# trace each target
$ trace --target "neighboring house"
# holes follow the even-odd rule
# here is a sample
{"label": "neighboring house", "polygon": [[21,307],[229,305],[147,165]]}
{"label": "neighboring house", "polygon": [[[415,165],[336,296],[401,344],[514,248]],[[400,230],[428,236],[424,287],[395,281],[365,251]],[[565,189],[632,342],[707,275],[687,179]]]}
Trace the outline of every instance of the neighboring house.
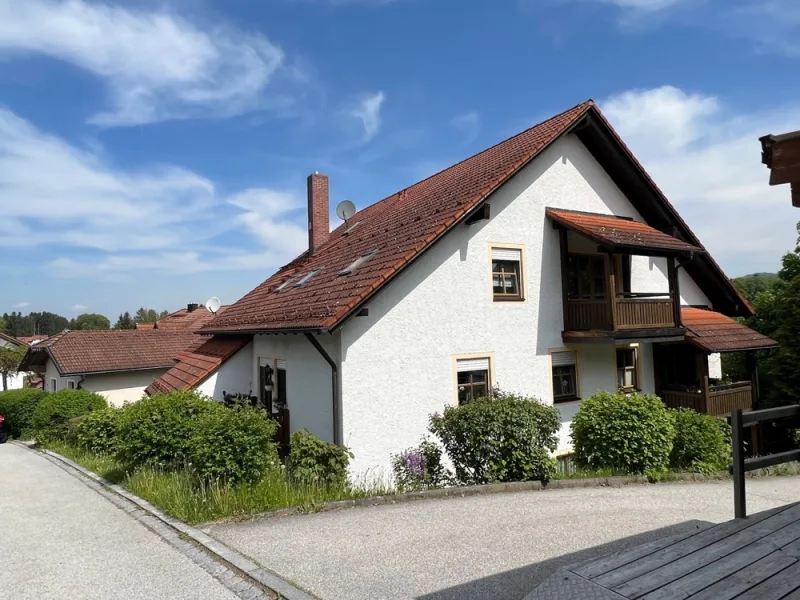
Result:
{"label": "neighboring house", "polygon": [[316,173],[308,178],[309,249],[199,331],[214,336],[204,350],[184,354],[177,365],[155,382],[151,390],[194,387],[214,394],[252,392],[272,413],[290,411],[291,432],[306,428],[322,438],[349,446],[355,455],[354,472],[388,468],[390,455],[417,443],[426,432],[429,415],[489,392],[493,386],[536,397],[559,408],[562,418],[559,451],[570,449],[569,425],[582,400],[601,390],[637,390],[660,394],[669,406],[689,406],[715,414],[752,406],[754,390],[750,381],[731,387],[713,386],[721,376],[719,352],[772,348],[777,344],[729,318],[751,316],[751,309],[591,101],[578,106],[366,208],[330,232],[327,177]]}
{"label": "neighboring house", "polygon": [[33,345],[47,339],[49,336],[41,334],[37,335],[31,336],[19,336],[17,339],[23,342],[27,345]]}
{"label": "neighboring house", "polygon": [[51,392],[63,389],[79,388],[97,392],[104,396],[111,406],[120,406],[126,402],[135,402],[143,396],[146,388],[175,365],[179,356],[204,344],[208,340],[192,331],[211,322],[215,316],[193,304],[162,319],[163,326],[157,329],[93,331],[64,331],[30,347],[23,361],[23,367],[39,374],[43,380],[44,389]]}
{"label": "neighboring house", "polygon": [[[19,348],[29,345],[22,340],[22,339],[11,336],[0,331],[0,348]],[[6,376],[5,389],[9,390],[22,388],[25,384],[25,378],[26,374],[23,370],[10,376]],[[0,391],[3,391],[3,382],[0,380]]]}
{"label": "neighboring house", "polygon": [[762,145],[762,161],[771,171],[769,184],[773,186],[777,185],[790,184],[792,201],[793,206],[800,207],[800,130],[789,133],[778,135],[768,135],[760,138]]}

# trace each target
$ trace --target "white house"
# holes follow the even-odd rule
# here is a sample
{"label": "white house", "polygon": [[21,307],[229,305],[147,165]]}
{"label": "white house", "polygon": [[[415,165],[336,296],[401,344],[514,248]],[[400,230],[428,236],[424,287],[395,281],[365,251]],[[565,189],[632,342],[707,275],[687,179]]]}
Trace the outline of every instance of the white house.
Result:
{"label": "white house", "polygon": [[[3,376],[3,381],[0,381],[0,391],[18,389],[24,387],[24,379],[26,374],[23,371]],[[1,332],[0,333],[0,348],[16,348],[27,347],[26,343],[19,339]]]}
{"label": "white house", "polygon": [[189,304],[187,308],[174,312],[148,328],[129,330],[90,331],[86,330],[64,331],[30,346],[21,366],[42,376],[45,390],[52,392],[77,388],[94,391],[104,396],[111,406],[120,406],[126,402],[135,402],[142,398],[147,387],[178,363],[179,357],[205,343],[208,339],[192,332],[213,321],[214,316],[197,304]]}
{"label": "white house", "polygon": [[192,355],[154,383],[156,390],[196,387],[220,400],[223,392],[252,393],[272,411],[289,410],[291,432],[306,428],[324,439],[346,445],[355,453],[354,472],[388,468],[390,455],[417,443],[426,432],[429,415],[487,393],[494,386],[535,397],[558,408],[562,416],[560,451],[569,450],[569,424],[582,400],[599,390],[633,389],[660,394],[669,406],[688,406],[717,414],[753,404],[752,382],[714,388],[721,375],[718,352],[772,347],[776,344],[730,319],[753,312],[590,100],[362,210],[330,233],[327,177],[316,173],[308,178],[309,249],[200,330],[223,348],[205,359]]}

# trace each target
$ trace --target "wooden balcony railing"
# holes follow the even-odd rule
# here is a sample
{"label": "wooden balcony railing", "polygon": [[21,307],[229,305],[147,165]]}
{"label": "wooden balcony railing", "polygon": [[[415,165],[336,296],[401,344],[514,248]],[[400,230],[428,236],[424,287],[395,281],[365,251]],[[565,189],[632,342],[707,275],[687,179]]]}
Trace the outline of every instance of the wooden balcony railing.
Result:
{"label": "wooden balcony railing", "polygon": [[733,411],[738,409],[747,410],[752,409],[752,386],[750,382],[739,382],[727,385],[712,386],[708,384],[708,378],[704,378],[703,387],[689,390],[685,389],[664,389],[661,393],[662,400],[670,408],[689,408],[698,412],[720,417],[729,415]]}
{"label": "wooden balcony railing", "polygon": [[675,317],[676,313],[674,300],[665,293],[648,294],[644,293],[619,293],[610,298],[606,297],[588,299],[578,298],[568,298],[566,303],[565,330],[624,330],[669,328],[676,327]]}

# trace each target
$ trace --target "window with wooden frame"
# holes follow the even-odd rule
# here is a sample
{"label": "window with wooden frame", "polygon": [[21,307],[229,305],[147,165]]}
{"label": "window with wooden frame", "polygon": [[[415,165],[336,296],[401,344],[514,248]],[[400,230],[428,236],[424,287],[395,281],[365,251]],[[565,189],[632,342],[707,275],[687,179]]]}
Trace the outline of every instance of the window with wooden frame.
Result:
{"label": "window with wooden frame", "polygon": [[551,353],[553,396],[555,403],[576,400],[580,398],[578,383],[578,364],[576,351],[560,351]]}
{"label": "window with wooden frame", "polygon": [[[568,297],[574,299],[605,299],[607,279],[605,268],[605,254],[588,254],[570,253],[568,268]],[[616,293],[631,293],[631,255],[613,255],[616,269]]]}
{"label": "window with wooden frame", "polygon": [[477,398],[485,397],[489,395],[491,391],[491,379],[490,375],[491,361],[489,357],[473,358],[457,359],[456,363],[457,389],[457,397],[459,405],[463,405],[468,403]]}
{"label": "window with wooden frame", "polygon": [[522,250],[517,248],[491,247],[492,284],[494,300],[507,301],[518,301],[523,300],[522,261]]}
{"label": "window with wooden frame", "polygon": [[617,388],[626,392],[631,392],[639,389],[638,348],[634,347],[616,348],[617,382]]}

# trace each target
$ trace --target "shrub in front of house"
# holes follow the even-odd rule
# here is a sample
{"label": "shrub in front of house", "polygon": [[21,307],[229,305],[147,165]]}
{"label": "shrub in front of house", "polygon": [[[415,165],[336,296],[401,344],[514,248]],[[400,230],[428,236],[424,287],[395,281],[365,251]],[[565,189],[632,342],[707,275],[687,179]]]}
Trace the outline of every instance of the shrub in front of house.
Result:
{"label": "shrub in front of house", "polygon": [[395,483],[399,491],[414,491],[442,487],[448,484],[452,479],[452,475],[442,462],[442,450],[439,445],[428,439],[423,439],[419,446],[407,449],[397,454],[392,456],[392,469]]}
{"label": "shrub in front of house", "polygon": [[330,486],[344,486],[347,482],[347,469],[353,455],[346,447],[323,441],[306,430],[302,430],[292,434],[290,442],[290,454],[287,464],[287,470],[292,480],[302,484]]}
{"label": "shrub in front of house", "polygon": [[122,409],[110,407],[102,410],[94,411],[82,417],[75,427],[75,445],[91,452],[102,455],[115,454],[118,448],[118,435],[119,425]]}
{"label": "shrub in front of house", "polygon": [[571,431],[575,460],[579,467],[590,470],[600,470],[609,469],[615,472],[635,474],[650,471],[661,471],[667,468],[674,437],[674,420],[661,400],[656,395],[647,395],[600,392],[583,402],[571,425]]}
{"label": "shrub in front of house", "polygon": [[555,460],[549,455],[557,448],[557,433],[560,427],[560,414],[556,408],[545,405],[538,400],[496,390],[491,397],[481,398],[461,406],[447,407],[442,415],[433,415],[430,419],[429,430],[439,439],[453,464],[457,481],[463,484],[479,484],[497,482],[542,480],[547,481],[555,472]]}
{"label": "shrub in front of house", "polygon": [[31,421],[35,407],[48,395],[45,391],[32,388],[24,388],[0,392],[0,415],[5,416],[5,426],[8,433],[15,438],[22,438],[23,432],[30,431]]}
{"label": "shrub in front of house", "polygon": [[187,460],[193,435],[198,419],[210,413],[229,410],[192,391],[177,391],[172,393],[155,395],[124,407],[119,418],[118,431],[118,455],[123,464],[129,467],[147,465],[163,468],[182,468]]}
{"label": "shrub in front of house", "polygon": [[188,450],[188,460],[193,471],[206,481],[219,481],[233,484],[241,482],[256,482],[267,470],[279,468],[280,463],[274,438],[277,427],[276,422],[269,418],[264,411],[250,408],[240,408],[236,410],[226,409],[216,410],[199,415],[195,423]]}
{"label": "shrub in front of house", "polygon": [[730,427],[726,421],[706,414],[701,414],[689,409],[671,410],[674,421],[675,433],[673,445],[669,460],[669,466],[674,469],[693,472],[708,473],[725,470],[729,466],[731,459]]}
{"label": "shrub in front of house", "polygon": [[30,424],[33,430],[37,440],[64,440],[69,430],[69,421],[73,419],[107,407],[107,403],[104,397],[96,393],[80,389],[66,389],[46,395],[37,405],[33,411]]}

